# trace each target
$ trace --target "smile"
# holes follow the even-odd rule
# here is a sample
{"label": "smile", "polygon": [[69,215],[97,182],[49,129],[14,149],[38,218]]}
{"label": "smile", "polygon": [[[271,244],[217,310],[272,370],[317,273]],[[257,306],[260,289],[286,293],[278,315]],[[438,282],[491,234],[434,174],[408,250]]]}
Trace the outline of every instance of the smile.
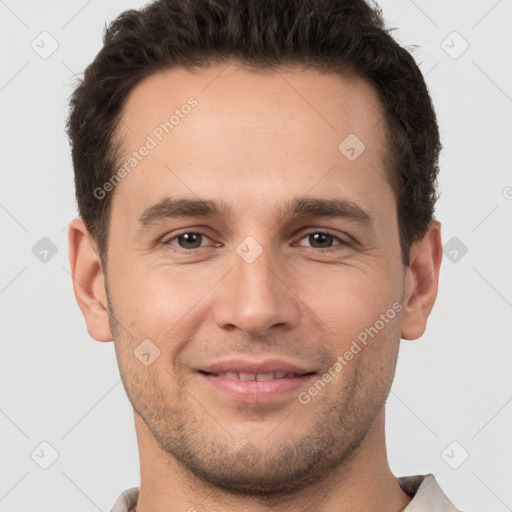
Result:
{"label": "smile", "polygon": [[219,395],[224,399],[240,403],[252,404],[256,403],[261,404],[287,400],[295,400],[301,388],[305,388],[316,373],[297,374],[293,372],[280,372],[258,373],[229,371],[216,373],[200,371],[196,373],[204,384],[208,386],[215,394]]}

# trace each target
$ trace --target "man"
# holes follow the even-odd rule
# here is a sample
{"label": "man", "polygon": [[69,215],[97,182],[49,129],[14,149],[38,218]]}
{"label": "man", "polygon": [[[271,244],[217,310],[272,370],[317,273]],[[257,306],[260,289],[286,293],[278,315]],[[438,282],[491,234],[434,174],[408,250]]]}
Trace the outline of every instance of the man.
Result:
{"label": "man", "polygon": [[386,456],[384,407],[393,379],[400,341],[420,338],[436,298],[442,253],[440,222],[433,218],[440,143],[436,118],[423,77],[410,54],[389,36],[378,9],[358,0],[162,0],[121,14],[106,31],[104,45],[73,94],[68,124],[80,217],[69,226],[69,251],[75,294],[91,336],[98,341],[114,341],[122,381],[133,408],[140,457],[141,485],[123,492],[114,506],[113,512],[208,511],[456,511],[432,475],[395,478]]}

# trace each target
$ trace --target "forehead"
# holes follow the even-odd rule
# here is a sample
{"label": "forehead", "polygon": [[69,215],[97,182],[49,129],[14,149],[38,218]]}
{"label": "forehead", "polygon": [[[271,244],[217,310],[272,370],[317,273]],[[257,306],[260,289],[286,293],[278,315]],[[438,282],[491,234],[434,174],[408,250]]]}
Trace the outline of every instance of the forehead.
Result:
{"label": "forehead", "polygon": [[118,136],[124,146],[120,165],[125,164],[125,177],[117,184],[115,194],[124,196],[123,208],[134,215],[150,202],[167,195],[199,196],[208,198],[222,196],[227,201],[237,202],[246,209],[257,203],[247,201],[250,197],[269,198],[273,190],[289,191],[291,196],[300,196],[315,188],[315,192],[338,192],[349,191],[362,199],[389,187],[385,179],[384,156],[387,148],[384,117],[377,95],[370,84],[360,78],[289,67],[278,71],[254,72],[232,64],[213,66],[192,71],[180,68],[159,72],[142,81],[130,94],[124,106]]}
{"label": "forehead", "polygon": [[[317,70],[289,67],[276,70],[250,70],[232,63],[188,70],[180,67],[155,73],[142,81],[129,94],[122,115],[121,134],[126,127],[129,132],[123,134],[129,144],[142,133],[151,133],[158,124],[169,120],[173,113],[179,114],[191,97],[197,98],[198,108],[194,108],[194,116],[189,125],[196,121],[204,128],[215,129],[226,128],[236,119],[234,130],[260,128],[275,135],[309,135],[313,141],[326,133],[335,134],[337,139],[350,129],[362,139],[382,137],[384,124],[382,107],[372,86],[365,80],[356,76],[321,72]],[[173,138],[180,135],[177,130],[172,133]],[[297,124],[297,119],[308,123]]]}

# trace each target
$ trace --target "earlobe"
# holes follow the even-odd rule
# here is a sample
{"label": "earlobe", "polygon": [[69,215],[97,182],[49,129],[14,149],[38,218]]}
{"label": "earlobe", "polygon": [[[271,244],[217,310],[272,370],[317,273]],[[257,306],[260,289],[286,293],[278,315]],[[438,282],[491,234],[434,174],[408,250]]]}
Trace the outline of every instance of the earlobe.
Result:
{"label": "earlobe", "polygon": [[426,328],[428,318],[431,312],[437,296],[440,266],[442,259],[441,224],[435,219],[430,222],[429,227],[423,238],[412,245],[410,256],[410,264],[406,272],[404,284],[404,296],[401,338],[408,340],[416,339],[422,336]]}
{"label": "earlobe", "polygon": [[85,319],[89,334],[98,341],[112,341],[113,337],[110,328],[108,316],[105,286],[101,260],[96,245],[92,236],[81,218],[76,218],[71,223],[68,230],[68,249],[74,293],[79,307]]}

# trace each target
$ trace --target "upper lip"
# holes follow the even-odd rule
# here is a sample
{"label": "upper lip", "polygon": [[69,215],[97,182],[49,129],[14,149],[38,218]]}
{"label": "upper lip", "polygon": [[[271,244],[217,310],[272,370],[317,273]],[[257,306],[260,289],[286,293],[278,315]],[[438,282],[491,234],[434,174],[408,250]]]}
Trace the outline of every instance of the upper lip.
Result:
{"label": "upper lip", "polygon": [[266,374],[278,372],[293,373],[297,375],[302,375],[315,372],[311,370],[294,363],[279,359],[268,359],[261,361],[250,361],[243,359],[227,359],[199,368],[199,371],[210,373],[215,373],[232,372],[241,373]]}

